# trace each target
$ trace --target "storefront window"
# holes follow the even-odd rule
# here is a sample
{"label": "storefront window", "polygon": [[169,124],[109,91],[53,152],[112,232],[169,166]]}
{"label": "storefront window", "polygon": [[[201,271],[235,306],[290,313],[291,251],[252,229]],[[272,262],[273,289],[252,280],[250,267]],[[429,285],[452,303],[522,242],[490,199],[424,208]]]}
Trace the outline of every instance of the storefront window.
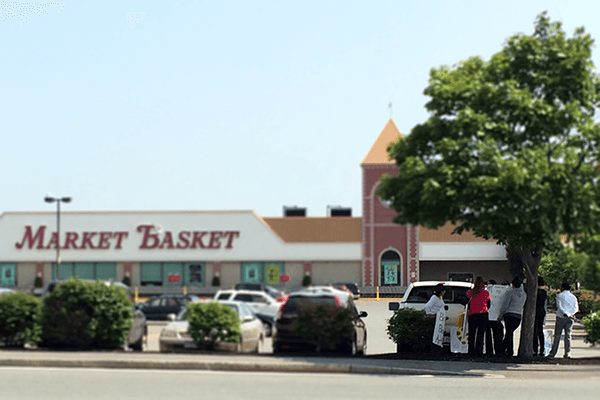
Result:
{"label": "storefront window", "polygon": [[0,287],[14,287],[16,284],[15,275],[16,277],[16,264],[8,263],[0,263]]}
{"label": "storefront window", "polygon": [[82,262],[80,263],[61,263],[58,269],[58,275],[57,273],[57,269],[55,264],[52,265],[52,271],[53,279],[57,279],[64,280],[73,277],[80,279],[91,280],[116,280],[116,265],[113,263],[88,263]]}
{"label": "storefront window", "polygon": [[204,285],[204,265],[197,263],[187,264],[187,277],[188,275],[187,282],[191,285],[195,285],[200,286]]}
{"label": "storefront window", "polygon": [[276,285],[280,283],[280,277],[284,272],[284,264],[280,262],[247,262],[241,264],[241,282],[246,283],[265,283],[269,285]]}
{"label": "storefront window", "polygon": [[188,285],[203,286],[205,283],[205,270],[204,263],[141,263],[141,286],[177,286]]}
{"label": "storefront window", "polygon": [[381,279],[381,286],[392,285],[399,285],[401,281],[401,261],[400,257],[398,253],[390,250],[385,252],[382,256],[380,261]]}

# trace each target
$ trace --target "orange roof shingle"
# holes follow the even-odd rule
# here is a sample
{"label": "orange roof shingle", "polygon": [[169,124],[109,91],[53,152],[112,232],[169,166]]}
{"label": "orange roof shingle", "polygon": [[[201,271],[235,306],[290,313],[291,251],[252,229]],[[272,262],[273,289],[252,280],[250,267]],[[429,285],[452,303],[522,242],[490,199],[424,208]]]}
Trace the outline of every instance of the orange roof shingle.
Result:
{"label": "orange roof shingle", "polygon": [[278,218],[263,218],[273,231],[286,242],[299,243],[350,243],[361,242],[361,228],[362,218],[356,217],[282,217]]}

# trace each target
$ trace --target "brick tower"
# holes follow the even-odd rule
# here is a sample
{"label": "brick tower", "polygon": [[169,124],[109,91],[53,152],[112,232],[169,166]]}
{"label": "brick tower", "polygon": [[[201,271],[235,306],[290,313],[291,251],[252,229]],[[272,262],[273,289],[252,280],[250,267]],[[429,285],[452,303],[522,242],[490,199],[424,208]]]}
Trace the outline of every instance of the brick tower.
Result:
{"label": "brick tower", "polygon": [[363,201],[362,244],[362,258],[363,286],[405,286],[409,283],[418,280],[418,230],[415,226],[394,224],[393,220],[395,213],[377,197],[376,192],[380,177],[385,174],[397,175],[397,168],[394,161],[390,160],[387,150],[388,146],[403,136],[391,118],[387,123],[374,143],[361,164],[362,172]]}

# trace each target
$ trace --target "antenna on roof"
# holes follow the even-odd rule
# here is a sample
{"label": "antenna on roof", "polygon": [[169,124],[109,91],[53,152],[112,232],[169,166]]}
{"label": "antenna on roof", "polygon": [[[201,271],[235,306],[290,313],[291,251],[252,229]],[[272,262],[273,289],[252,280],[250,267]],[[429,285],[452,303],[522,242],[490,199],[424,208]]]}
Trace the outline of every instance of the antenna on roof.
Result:
{"label": "antenna on roof", "polygon": [[392,119],[393,109],[393,103],[390,101],[388,104],[389,114],[389,118]]}

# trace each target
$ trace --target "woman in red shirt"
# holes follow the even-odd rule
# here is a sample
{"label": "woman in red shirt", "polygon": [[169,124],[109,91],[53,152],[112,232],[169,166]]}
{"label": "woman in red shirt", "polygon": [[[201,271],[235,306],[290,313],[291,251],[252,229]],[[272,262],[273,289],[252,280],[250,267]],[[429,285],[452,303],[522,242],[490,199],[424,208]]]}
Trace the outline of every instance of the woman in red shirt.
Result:
{"label": "woman in red shirt", "polygon": [[475,281],[473,288],[466,293],[469,299],[468,314],[468,351],[470,355],[480,356],[483,355],[484,336],[489,322],[488,315],[490,299],[490,295],[486,288],[482,277],[478,276]]}

